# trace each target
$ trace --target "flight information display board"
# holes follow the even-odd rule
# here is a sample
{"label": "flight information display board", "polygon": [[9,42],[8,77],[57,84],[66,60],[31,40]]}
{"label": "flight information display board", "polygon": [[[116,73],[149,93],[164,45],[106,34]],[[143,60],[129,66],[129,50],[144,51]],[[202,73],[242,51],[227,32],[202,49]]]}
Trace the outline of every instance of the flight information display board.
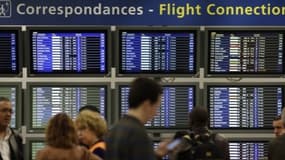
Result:
{"label": "flight information display board", "polygon": [[119,54],[120,58],[119,67],[119,74],[136,74],[140,73],[153,74],[195,74],[196,70],[196,56],[197,38],[196,31],[182,30],[175,30],[171,31],[167,30],[119,30]]}
{"label": "flight information display board", "polygon": [[209,41],[208,60],[208,70],[209,74],[275,74],[284,74],[284,64],[285,60],[284,55],[284,31],[226,31],[210,30],[208,34]]}
{"label": "flight information display board", "polygon": [[106,86],[77,86],[74,85],[70,86],[31,86],[31,98],[32,104],[31,109],[32,107],[31,125],[32,129],[44,129],[47,123],[50,118],[58,113],[63,112],[67,113],[73,119],[78,115],[79,108],[87,104],[91,104],[99,107],[102,116],[106,116],[106,105],[107,99],[106,101],[107,90]]}
{"label": "flight information display board", "polygon": [[18,37],[19,39],[19,34],[17,30],[14,31],[10,30],[1,30],[0,28],[0,74],[18,74],[19,72],[19,42]]}
{"label": "flight information display board", "polygon": [[11,102],[13,113],[11,118],[11,122],[10,125],[12,128],[16,128],[16,124],[17,110],[15,109],[19,108],[16,106],[20,103],[18,102],[17,101],[17,92],[19,92],[17,87],[16,86],[12,86],[7,85],[3,86],[0,86],[0,96],[7,97]]}
{"label": "flight information display board", "polygon": [[[188,114],[192,109],[195,105],[195,86],[163,86],[163,92],[161,100],[161,106],[159,112],[153,119],[153,120],[148,122],[148,123],[144,125],[150,128],[188,128]],[[128,99],[130,89],[129,86],[119,86],[119,96],[120,112],[121,116],[122,116],[128,112],[128,106],[129,108]]]}
{"label": "flight information display board", "polygon": [[229,142],[229,148],[230,160],[256,160],[267,159],[268,155],[268,142]]}
{"label": "flight information display board", "polygon": [[251,128],[260,129],[267,129],[272,128],[272,120],[278,115],[280,115],[283,106],[284,94],[284,89],[280,86],[208,86],[208,102],[210,117],[210,128],[218,129],[237,128],[243,128],[247,129]]}
{"label": "flight information display board", "polygon": [[37,152],[45,147],[45,143],[43,142],[37,141],[33,141],[29,143],[30,147],[31,150],[30,151],[31,160],[36,160],[36,156]]}
{"label": "flight information display board", "polygon": [[49,30],[45,31],[41,30],[30,30],[31,55],[31,73],[36,74],[69,74],[73,73],[80,74],[107,74],[107,31],[101,30],[85,30],[81,31],[77,30],[72,31],[62,30]]}

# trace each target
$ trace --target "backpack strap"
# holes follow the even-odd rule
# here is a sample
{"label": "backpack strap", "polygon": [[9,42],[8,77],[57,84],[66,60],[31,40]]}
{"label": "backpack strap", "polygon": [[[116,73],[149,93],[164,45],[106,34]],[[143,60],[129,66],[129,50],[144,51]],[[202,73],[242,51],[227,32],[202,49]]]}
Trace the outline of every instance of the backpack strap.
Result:
{"label": "backpack strap", "polygon": [[212,142],[216,142],[216,139],[217,133],[212,133],[214,132],[210,133],[210,139],[214,141]]}
{"label": "backpack strap", "polygon": [[103,141],[99,141],[101,142],[96,143],[90,148],[89,149],[90,152],[93,153],[93,151],[97,149],[98,148],[103,148],[101,149],[106,150],[106,143]]}

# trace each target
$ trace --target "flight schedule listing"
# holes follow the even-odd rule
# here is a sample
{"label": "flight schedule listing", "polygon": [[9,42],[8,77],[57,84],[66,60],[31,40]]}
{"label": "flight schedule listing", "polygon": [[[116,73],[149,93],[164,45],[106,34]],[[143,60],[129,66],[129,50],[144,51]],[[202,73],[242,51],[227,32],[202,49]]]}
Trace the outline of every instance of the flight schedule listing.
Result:
{"label": "flight schedule listing", "polygon": [[10,32],[0,32],[0,73],[17,73],[18,69],[17,54],[17,45],[18,47],[17,41],[17,37],[16,33]]}
{"label": "flight schedule listing", "polygon": [[73,118],[77,117],[79,108],[87,104],[91,104],[99,107],[101,115],[105,116],[106,101],[105,97],[106,97],[106,87],[33,87],[32,90],[32,128],[44,128],[50,118],[58,113],[62,112],[66,113]]}
{"label": "flight schedule listing", "polygon": [[[176,128],[187,128],[188,126],[188,114],[192,109],[195,103],[194,98],[195,90],[193,86],[189,87],[190,86],[178,86],[180,87],[174,86],[164,86],[163,89],[163,94],[161,100],[161,104],[159,112],[157,114],[152,121],[149,121],[145,126],[153,128]],[[120,89],[120,96],[121,116],[122,116],[128,112],[129,103],[128,102],[128,97],[130,88],[126,86],[121,86]]]}
{"label": "flight schedule listing", "polygon": [[42,149],[46,146],[45,142],[35,141],[37,142],[31,142],[31,157],[32,159],[30,160],[36,160],[36,156],[38,151]]}
{"label": "flight schedule listing", "polygon": [[98,74],[106,72],[106,33],[83,33],[79,32],[77,33],[41,32],[32,32],[32,60],[33,72],[38,73],[58,73],[56,72],[65,73],[98,73]]}
{"label": "flight schedule listing", "polygon": [[210,86],[208,89],[208,97],[210,117],[210,128],[224,128],[222,129],[230,128],[272,128],[272,121],[276,116],[280,114],[283,104],[283,96],[284,92],[282,87],[272,86],[267,87],[263,86],[249,86],[239,87],[231,86],[233,87],[221,86]]}
{"label": "flight schedule listing", "polygon": [[209,73],[246,73],[250,74],[254,73],[267,74],[280,74],[284,73],[284,44],[283,40],[284,34],[283,32],[266,31],[262,32],[254,31],[209,31],[209,41],[210,45],[209,52]]}
{"label": "flight schedule listing", "polygon": [[155,32],[147,31],[120,31],[120,72],[123,73],[195,73],[196,43],[196,34],[193,32],[181,32],[159,31]]}
{"label": "flight schedule listing", "polygon": [[229,142],[229,149],[230,159],[233,160],[256,160],[267,159],[268,155],[268,143],[266,142]]}

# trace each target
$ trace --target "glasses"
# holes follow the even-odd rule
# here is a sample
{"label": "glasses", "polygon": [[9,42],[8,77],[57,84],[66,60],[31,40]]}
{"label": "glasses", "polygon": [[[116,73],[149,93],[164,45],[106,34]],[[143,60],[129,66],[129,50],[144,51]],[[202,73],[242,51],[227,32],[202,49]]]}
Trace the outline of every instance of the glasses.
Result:
{"label": "glasses", "polygon": [[8,113],[13,114],[13,110],[11,109],[0,109],[0,112],[3,113]]}

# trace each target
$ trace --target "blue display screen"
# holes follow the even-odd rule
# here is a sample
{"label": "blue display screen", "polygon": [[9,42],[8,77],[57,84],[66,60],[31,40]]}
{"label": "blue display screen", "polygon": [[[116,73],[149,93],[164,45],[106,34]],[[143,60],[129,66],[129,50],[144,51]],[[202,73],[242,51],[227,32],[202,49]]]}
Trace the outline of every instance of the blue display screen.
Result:
{"label": "blue display screen", "polygon": [[[163,86],[163,94],[161,98],[161,104],[160,109],[156,116],[154,117],[152,121],[150,121],[146,124],[144,125],[150,128],[188,128],[188,114],[192,109],[195,105],[195,87],[193,86]],[[128,100],[129,93],[130,89],[129,86],[119,86],[120,111],[121,116],[122,116],[128,112],[129,105]]]}
{"label": "blue display screen", "polygon": [[0,31],[0,74],[15,74],[19,73],[19,69],[18,50],[19,45],[18,42],[18,36],[17,31]]}
{"label": "blue display screen", "polygon": [[208,103],[210,115],[210,128],[220,128],[224,129],[229,128],[242,128],[246,129],[253,128],[257,129],[272,128],[272,121],[276,116],[281,114],[281,111],[283,106],[284,92],[282,86],[245,86],[241,87],[237,86],[208,86]]}
{"label": "blue display screen", "polygon": [[230,159],[233,160],[238,160],[242,159],[249,160],[256,160],[267,159],[268,155],[268,142],[229,142],[229,151]]}
{"label": "blue display screen", "polygon": [[285,60],[284,55],[284,32],[272,31],[209,31],[208,35],[209,41],[208,62],[208,66],[209,74],[223,74],[227,73],[236,74],[280,74],[284,73],[284,64]]}
{"label": "blue display screen", "polygon": [[32,69],[32,73],[42,73],[46,74],[51,73],[85,73],[102,74],[107,73],[107,68],[106,55],[107,53],[106,32],[102,31],[92,32],[74,32],[36,31],[32,31],[31,34],[32,55],[31,57]]}
{"label": "blue display screen", "polygon": [[32,125],[31,125],[33,129],[43,129],[47,123],[50,118],[58,113],[63,112],[67,113],[71,118],[75,118],[78,114],[79,108],[87,104],[95,105],[95,106],[99,107],[100,113],[102,116],[106,116],[106,87],[102,86],[44,86],[31,86],[32,104],[32,112],[31,121]]}
{"label": "blue display screen", "polygon": [[125,31],[121,30],[119,34],[120,34],[120,42],[119,46],[120,50],[120,55],[119,72],[122,74],[127,74],[146,73],[150,74],[154,73],[165,74],[194,74],[196,71],[196,48],[197,44],[196,39],[196,31]]}

